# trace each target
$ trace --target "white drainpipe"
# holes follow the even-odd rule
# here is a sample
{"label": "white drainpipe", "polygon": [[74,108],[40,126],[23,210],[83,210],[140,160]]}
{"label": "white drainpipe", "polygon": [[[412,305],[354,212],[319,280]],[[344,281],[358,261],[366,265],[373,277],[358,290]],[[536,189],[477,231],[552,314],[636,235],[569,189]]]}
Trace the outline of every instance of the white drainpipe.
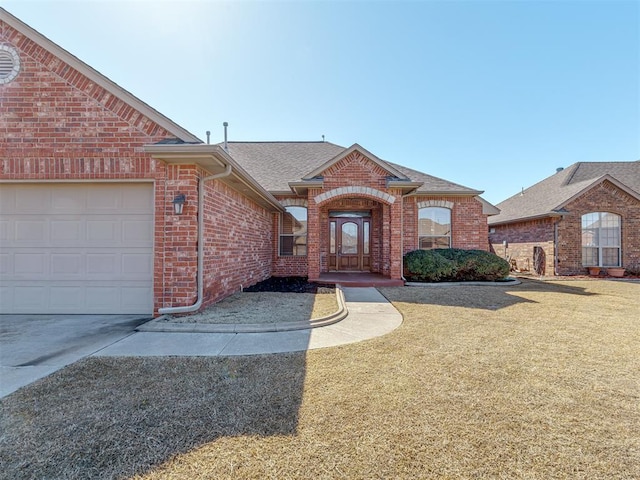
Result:
{"label": "white drainpipe", "polygon": [[197,275],[198,293],[196,302],[192,306],[172,307],[161,308],[157,311],[162,315],[169,314],[190,313],[199,310],[202,305],[203,299],[203,292],[204,248],[204,198],[205,182],[225,177],[231,174],[233,168],[228,163],[224,172],[206,177],[201,178],[199,182],[198,219],[198,267]]}
{"label": "white drainpipe", "polygon": [[401,236],[400,261],[401,275],[401,279],[406,282],[407,281],[404,275],[404,270],[403,266],[404,254],[403,256],[404,248],[404,198],[405,196],[401,194],[400,196],[401,214]]}

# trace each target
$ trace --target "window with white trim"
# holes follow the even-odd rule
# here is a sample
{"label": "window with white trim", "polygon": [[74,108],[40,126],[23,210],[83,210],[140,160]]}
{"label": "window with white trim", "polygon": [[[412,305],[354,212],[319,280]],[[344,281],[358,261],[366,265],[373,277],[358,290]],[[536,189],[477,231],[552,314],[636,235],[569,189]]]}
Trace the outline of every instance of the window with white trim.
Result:
{"label": "window with white trim", "polygon": [[307,256],[307,208],[300,206],[285,206],[286,213],[281,214],[280,221],[280,231],[279,256]]}
{"label": "window with white trim", "polygon": [[447,248],[451,248],[451,209],[442,207],[425,207],[418,210],[418,234],[419,248],[424,249]]}
{"label": "window with white trim", "polygon": [[620,266],[621,262],[621,217],[615,214],[606,212],[593,212],[582,215],[582,262],[583,266],[592,266],[611,267]]}

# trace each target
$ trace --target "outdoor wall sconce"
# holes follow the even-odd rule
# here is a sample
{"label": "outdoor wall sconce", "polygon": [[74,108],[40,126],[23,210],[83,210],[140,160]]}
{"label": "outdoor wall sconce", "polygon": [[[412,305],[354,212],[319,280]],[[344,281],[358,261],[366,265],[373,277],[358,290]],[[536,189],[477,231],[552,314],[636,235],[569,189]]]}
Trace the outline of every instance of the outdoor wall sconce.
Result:
{"label": "outdoor wall sconce", "polygon": [[186,201],[186,198],[184,194],[178,194],[172,201],[174,209],[174,213],[177,215],[181,215],[183,212],[183,208]]}

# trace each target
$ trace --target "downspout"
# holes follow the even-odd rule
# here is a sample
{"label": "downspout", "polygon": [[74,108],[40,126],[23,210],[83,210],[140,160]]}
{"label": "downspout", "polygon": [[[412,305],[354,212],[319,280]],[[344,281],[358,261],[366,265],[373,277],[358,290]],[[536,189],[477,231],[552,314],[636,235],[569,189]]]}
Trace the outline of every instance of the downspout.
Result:
{"label": "downspout", "polygon": [[407,281],[404,275],[404,253],[403,255],[404,249],[404,201],[405,195],[401,194],[400,198],[401,204],[401,236],[400,261],[401,275],[401,279],[405,282]]}
{"label": "downspout", "polygon": [[560,220],[558,218],[554,223],[554,275],[557,276],[558,274],[558,264],[559,266],[558,259],[558,224]]}
{"label": "downspout", "polygon": [[198,292],[196,301],[192,306],[172,307],[161,308],[157,311],[162,315],[169,314],[190,313],[198,310],[202,307],[204,284],[203,286],[204,254],[204,192],[205,182],[225,177],[230,175],[232,171],[231,165],[227,164],[224,172],[206,177],[202,177],[199,181],[198,218],[198,251],[197,278]]}

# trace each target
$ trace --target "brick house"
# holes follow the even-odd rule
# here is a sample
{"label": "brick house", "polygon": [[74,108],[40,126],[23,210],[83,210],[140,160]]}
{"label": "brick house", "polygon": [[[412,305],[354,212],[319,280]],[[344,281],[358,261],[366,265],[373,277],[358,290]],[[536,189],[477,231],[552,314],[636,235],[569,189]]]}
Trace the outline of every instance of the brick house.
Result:
{"label": "brick house", "polygon": [[232,142],[208,145],[1,8],[0,12],[0,302],[2,313],[179,313],[194,311],[270,276],[301,275],[316,279],[329,272],[373,272],[392,279],[402,280],[402,254],[414,249],[441,246],[488,249],[487,218],[499,212],[480,197],[481,192],[381,160],[357,144],[347,148],[326,142]]}
{"label": "brick house", "polygon": [[586,274],[588,266],[613,267],[617,266],[640,267],[640,161],[630,162],[581,162],[564,169],[497,205],[501,212],[489,219],[491,247],[496,254],[514,259],[519,268],[549,275],[567,275]]}

